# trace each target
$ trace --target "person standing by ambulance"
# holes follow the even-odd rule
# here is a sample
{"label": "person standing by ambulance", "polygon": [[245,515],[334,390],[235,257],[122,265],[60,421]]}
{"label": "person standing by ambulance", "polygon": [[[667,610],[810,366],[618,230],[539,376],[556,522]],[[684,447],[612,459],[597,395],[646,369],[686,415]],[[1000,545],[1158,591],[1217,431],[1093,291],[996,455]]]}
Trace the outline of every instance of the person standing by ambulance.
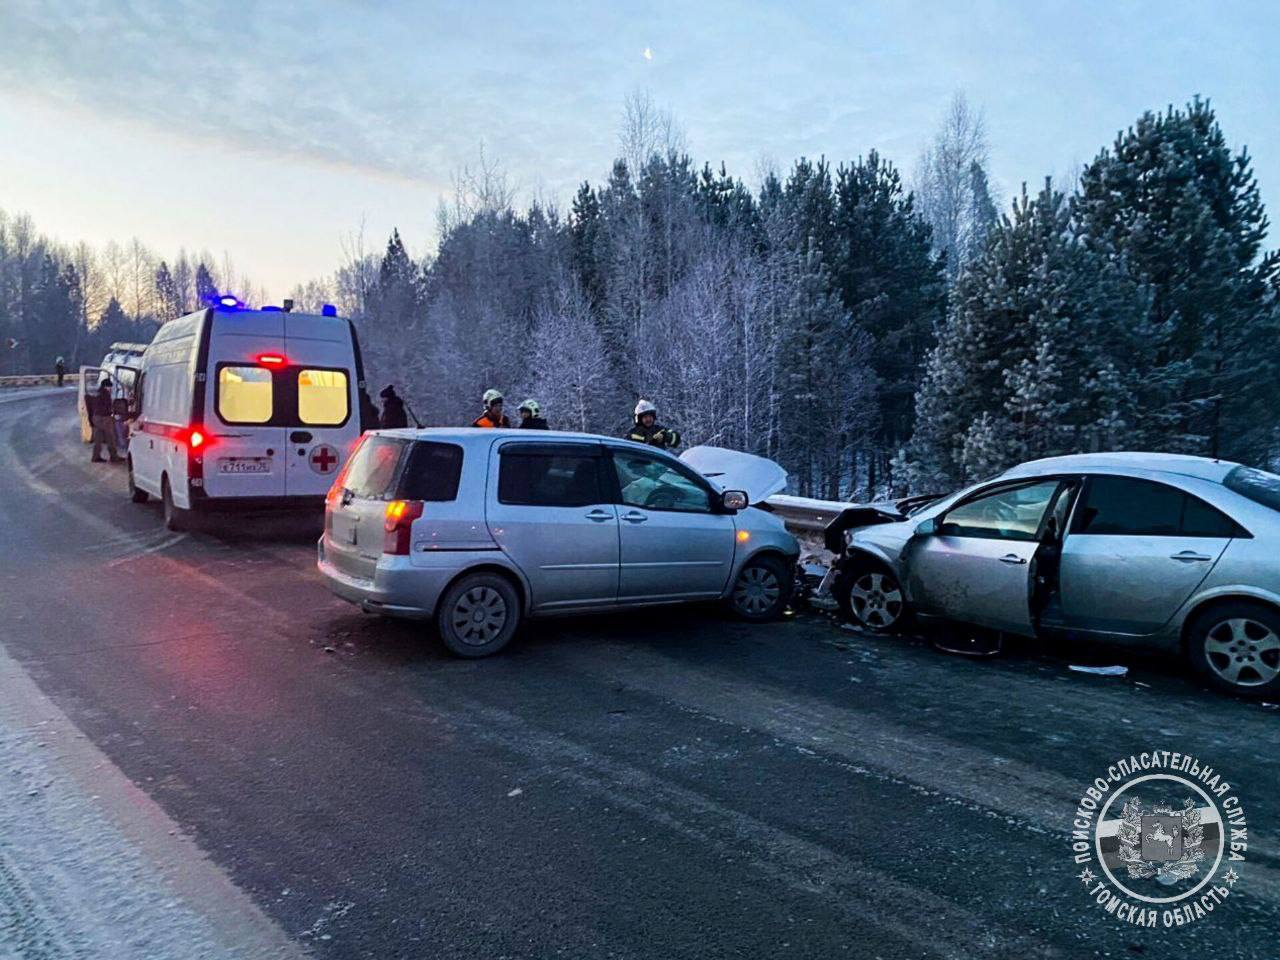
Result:
{"label": "person standing by ambulance", "polygon": [[473,422],[470,426],[480,428],[510,428],[509,418],[503,413],[503,406],[504,398],[500,391],[491,388],[485,391],[483,397],[484,413]]}
{"label": "person standing by ambulance", "polygon": [[404,428],[408,426],[408,422],[405,404],[396,392],[393,384],[389,385],[379,392],[383,402],[383,408],[379,423],[380,429],[391,429]]}
{"label": "person standing by ambulance", "polygon": [[86,397],[89,417],[92,425],[92,445],[91,462],[105,462],[101,454],[102,444],[106,444],[111,462],[122,462],[124,458],[119,456],[116,439],[113,412],[112,381],[108,375],[102,379],[97,390]]}

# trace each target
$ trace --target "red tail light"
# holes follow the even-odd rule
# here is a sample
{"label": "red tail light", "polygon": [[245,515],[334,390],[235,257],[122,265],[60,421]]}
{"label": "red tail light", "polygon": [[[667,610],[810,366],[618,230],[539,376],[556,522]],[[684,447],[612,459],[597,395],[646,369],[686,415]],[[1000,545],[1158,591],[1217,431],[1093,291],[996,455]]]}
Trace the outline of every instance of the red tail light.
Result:
{"label": "red tail light", "polygon": [[384,528],[385,532],[383,554],[407,556],[410,552],[410,538],[412,522],[422,516],[424,508],[424,501],[394,500],[387,504],[385,512]]}
{"label": "red tail light", "polygon": [[265,353],[267,354],[261,354],[256,357],[257,362],[266,366],[284,366],[287,362],[287,358],[281,354]]}
{"label": "red tail light", "polygon": [[212,442],[213,437],[205,432],[201,425],[194,425],[178,436],[184,439],[187,447],[188,473],[188,480],[192,487],[203,487],[203,455]]}

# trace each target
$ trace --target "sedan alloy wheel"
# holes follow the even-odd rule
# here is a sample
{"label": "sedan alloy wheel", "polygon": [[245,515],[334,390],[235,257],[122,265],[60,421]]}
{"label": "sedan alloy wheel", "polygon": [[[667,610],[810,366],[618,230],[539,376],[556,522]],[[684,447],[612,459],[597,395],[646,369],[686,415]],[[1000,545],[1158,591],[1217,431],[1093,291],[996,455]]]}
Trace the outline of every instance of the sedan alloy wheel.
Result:
{"label": "sedan alloy wheel", "polygon": [[1271,683],[1280,677],[1280,637],[1266,624],[1247,617],[1232,617],[1220,620],[1207,630],[1204,640],[1205,659],[1210,669],[1230,685],[1241,687],[1256,687]]}
{"label": "sedan alloy wheel", "polygon": [[894,577],[880,571],[868,570],[855,575],[849,589],[849,607],[855,619],[864,626],[880,631],[892,629],[903,615],[903,600],[901,589]]}

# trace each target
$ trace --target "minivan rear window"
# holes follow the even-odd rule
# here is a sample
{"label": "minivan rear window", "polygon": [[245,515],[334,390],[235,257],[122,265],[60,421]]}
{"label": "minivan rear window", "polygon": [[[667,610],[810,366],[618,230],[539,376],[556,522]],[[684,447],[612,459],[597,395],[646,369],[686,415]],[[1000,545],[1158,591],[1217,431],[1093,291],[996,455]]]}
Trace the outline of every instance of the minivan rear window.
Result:
{"label": "minivan rear window", "polygon": [[407,441],[377,437],[369,437],[362,442],[350,461],[341,480],[342,487],[356,497],[363,499],[393,499],[400,460]]}
{"label": "minivan rear window", "polygon": [[1226,487],[1236,493],[1273,510],[1280,511],[1280,476],[1265,471],[1243,466],[1238,466],[1229,472],[1222,482]]}
{"label": "minivan rear window", "polygon": [[463,449],[458,445],[431,441],[416,441],[412,445],[400,482],[400,498],[433,502],[456,501],[463,458]]}

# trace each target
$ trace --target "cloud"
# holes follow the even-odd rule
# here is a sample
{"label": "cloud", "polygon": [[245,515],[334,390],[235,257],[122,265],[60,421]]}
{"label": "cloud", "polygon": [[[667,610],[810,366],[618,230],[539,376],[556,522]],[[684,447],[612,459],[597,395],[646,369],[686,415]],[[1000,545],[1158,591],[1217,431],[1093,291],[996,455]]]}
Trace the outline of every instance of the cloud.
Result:
{"label": "cloud", "polygon": [[[40,0],[5,0],[0,5],[0,85],[102,115],[139,120],[169,133],[219,141],[237,148],[317,159],[416,181],[438,183],[483,140],[517,139],[532,126],[542,129],[564,125],[566,115],[546,108],[554,78],[530,68],[536,44],[510,43],[506,57],[475,57],[475,35],[456,45],[440,31],[439,16],[416,10],[363,9],[346,3],[304,4],[277,10],[218,0],[103,0],[87,5],[46,4]],[[453,23],[450,32],[464,35],[466,28]],[[539,110],[551,119],[539,121],[533,115]]]}

